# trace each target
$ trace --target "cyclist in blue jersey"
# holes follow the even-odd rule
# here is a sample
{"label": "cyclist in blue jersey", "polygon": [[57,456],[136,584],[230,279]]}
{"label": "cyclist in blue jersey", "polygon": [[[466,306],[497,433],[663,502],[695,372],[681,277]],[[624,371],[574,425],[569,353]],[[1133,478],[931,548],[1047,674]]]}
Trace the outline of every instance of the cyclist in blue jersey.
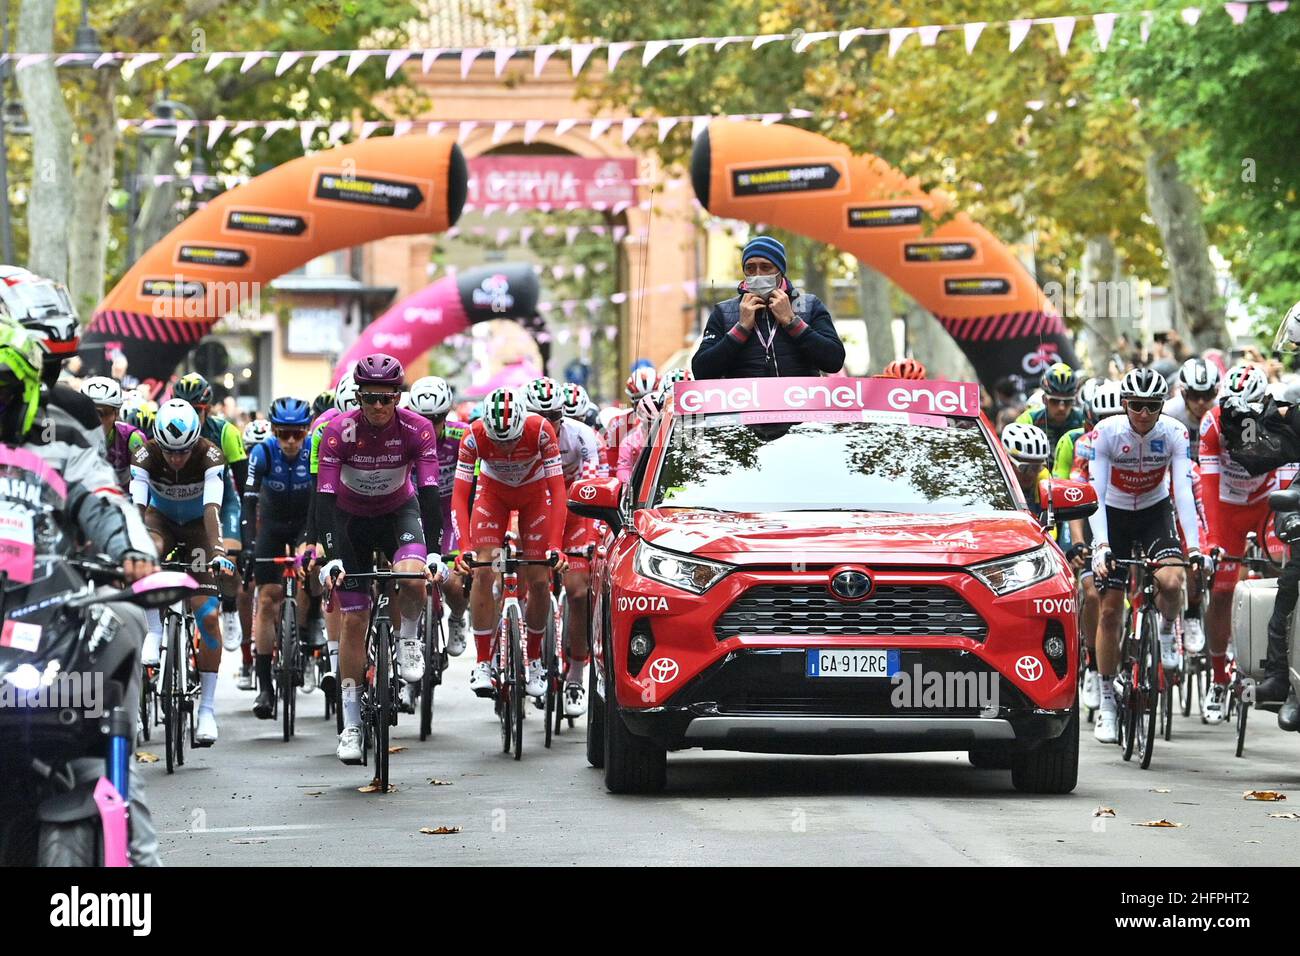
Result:
{"label": "cyclist in blue jersey", "polygon": [[[241,538],[244,552],[263,559],[283,556],[287,549],[303,554],[307,546],[307,521],[312,490],[310,467],[311,448],[307,433],[312,411],[304,400],[286,396],[273,401],[270,411],[271,436],[252,448],[242,506]],[[253,711],[260,720],[272,718],[276,699],[272,681],[271,658],[283,595],[282,570],[275,564],[256,564],[253,573],[257,587],[255,627],[255,669],[260,690]],[[308,609],[305,601],[298,609],[303,613]]]}

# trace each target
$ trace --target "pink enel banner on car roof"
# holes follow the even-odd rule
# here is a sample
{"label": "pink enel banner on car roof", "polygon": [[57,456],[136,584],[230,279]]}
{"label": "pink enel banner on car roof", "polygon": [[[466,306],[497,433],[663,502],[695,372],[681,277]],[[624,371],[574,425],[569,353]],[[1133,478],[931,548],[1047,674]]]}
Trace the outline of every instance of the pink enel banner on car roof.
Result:
{"label": "pink enel banner on car roof", "polygon": [[922,381],[876,378],[807,377],[796,378],[722,379],[678,382],[674,385],[675,409],[681,414],[712,414],[754,411],[780,411],[823,412],[865,410],[978,417],[980,413],[978,386],[970,382]]}

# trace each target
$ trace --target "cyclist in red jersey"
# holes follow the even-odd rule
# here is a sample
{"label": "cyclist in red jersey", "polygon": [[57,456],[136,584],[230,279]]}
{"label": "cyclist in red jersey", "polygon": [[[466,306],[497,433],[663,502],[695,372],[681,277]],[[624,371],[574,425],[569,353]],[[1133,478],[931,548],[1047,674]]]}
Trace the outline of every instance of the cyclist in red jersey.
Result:
{"label": "cyclist in red jersey", "polygon": [[617,469],[620,446],[629,433],[635,429],[638,423],[637,406],[641,399],[655,391],[656,385],[656,376],[654,370],[648,367],[642,367],[633,371],[625,384],[625,393],[631,405],[629,409],[611,420],[606,429],[606,463],[611,473]]}
{"label": "cyclist in red jersey", "polygon": [[[554,428],[545,418],[528,412],[524,401],[509,389],[497,389],[484,400],[484,416],[473,423],[461,441],[453,497],[453,516],[462,548],[456,559],[457,572],[472,573],[466,559],[472,551],[476,562],[491,562],[502,548],[512,513],[517,513],[522,559],[540,560],[554,557],[556,569],[563,572],[569,568],[560,546],[567,518],[566,494],[558,441]],[[474,566],[470,610],[478,660],[471,674],[471,689],[479,696],[492,696],[490,660],[496,621],[493,568]],[[529,694],[536,697],[545,692],[545,674],[540,658],[549,605],[550,567],[529,564],[520,571],[526,589],[525,614]],[[469,507],[476,463],[479,467],[472,514]]]}

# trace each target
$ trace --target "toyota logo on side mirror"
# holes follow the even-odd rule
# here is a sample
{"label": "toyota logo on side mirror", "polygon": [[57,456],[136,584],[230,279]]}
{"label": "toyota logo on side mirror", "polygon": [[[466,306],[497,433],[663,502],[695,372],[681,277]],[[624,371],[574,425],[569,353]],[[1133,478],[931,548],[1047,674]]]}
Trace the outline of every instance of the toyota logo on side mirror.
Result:
{"label": "toyota logo on side mirror", "polygon": [[831,579],[830,588],[833,594],[842,600],[849,601],[856,601],[864,599],[870,594],[872,587],[872,580],[864,571],[853,569],[836,572]]}
{"label": "toyota logo on side mirror", "polygon": [[1063,492],[1064,498],[1067,502],[1076,503],[1083,500],[1084,495],[1081,489],[1071,487],[1066,487]]}
{"label": "toyota logo on side mirror", "polygon": [[595,486],[587,485],[579,489],[578,497],[583,500],[593,500],[597,495],[597,490]]}

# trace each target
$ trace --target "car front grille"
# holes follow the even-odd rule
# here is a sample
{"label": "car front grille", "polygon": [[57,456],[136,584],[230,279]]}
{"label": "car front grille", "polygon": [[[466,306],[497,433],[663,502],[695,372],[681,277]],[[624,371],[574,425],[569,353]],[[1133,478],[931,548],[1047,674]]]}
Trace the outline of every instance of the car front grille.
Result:
{"label": "car front grille", "polygon": [[888,585],[879,585],[867,600],[851,604],[838,600],[822,585],[761,585],[747,590],[715,622],[715,635],[718,641],[736,636],[873,636],[896,637],[923,636],[958,636],[983,641],[987,635],[987,625],[977,612],[953,589],[940,585]]}

